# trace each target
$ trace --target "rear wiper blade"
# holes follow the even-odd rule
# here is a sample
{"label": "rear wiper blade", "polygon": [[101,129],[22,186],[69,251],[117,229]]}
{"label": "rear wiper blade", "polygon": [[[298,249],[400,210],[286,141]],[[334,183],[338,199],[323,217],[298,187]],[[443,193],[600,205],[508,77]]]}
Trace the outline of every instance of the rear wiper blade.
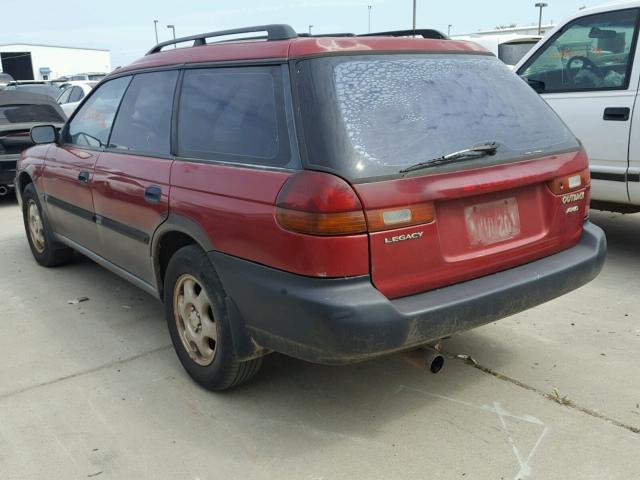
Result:
{"label": "rear wiper blade", "polygon": [[439,165],[476,158],[493,155],[495,154],[499,146],[497,142],[487,142],[462,150],[426,161],[420,162],[400,170],[398,173],[402,174]]}

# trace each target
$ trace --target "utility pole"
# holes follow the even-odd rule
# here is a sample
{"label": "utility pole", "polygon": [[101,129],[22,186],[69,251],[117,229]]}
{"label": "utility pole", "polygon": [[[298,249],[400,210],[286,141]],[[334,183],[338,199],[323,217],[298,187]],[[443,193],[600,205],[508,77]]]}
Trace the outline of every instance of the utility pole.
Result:
{"label": "utility pole", "polygon": [[310,24],[308,26],[308,30],[310,36],[312,33],[312,29],[314,25]]}
{"label": "utility pole", "polygon": [[371,31],[371,13],[372,5],[368,5],[368,33],[372,32]]}
{"label": "utility pole", "polygon": [[159,42],[158,37],[158,33],[157,28],[158,20],[153,20],[154,24],[155,35],[156,43],[157,45]]}
{"label": "utility pole", "polygon": [[450,35],[452,24],[450,24],[448,25],[447,36],[451,36]]}
{"label": "utility pole", "polygon": [[547,7],[549,3],[547,3],[540,2],[535,4],[535,8],[539,8],[539,20],[538,31],[538,35],[541,35],[542,14],[542,12],[543,8]]}
{"label": "utility pole", "polygon": [[[173,34],[173,38],[174,42],[176,40],[175,29],[175,25],[167,25],[166,27],[170,29],[172,29]],[[174,49],[177,48],[175,42],[174,44]]]}
{"label": "utility pole", "polygon": [[412,28],[415,35],[416,25],[416,0],[413,0],[413,17]]}

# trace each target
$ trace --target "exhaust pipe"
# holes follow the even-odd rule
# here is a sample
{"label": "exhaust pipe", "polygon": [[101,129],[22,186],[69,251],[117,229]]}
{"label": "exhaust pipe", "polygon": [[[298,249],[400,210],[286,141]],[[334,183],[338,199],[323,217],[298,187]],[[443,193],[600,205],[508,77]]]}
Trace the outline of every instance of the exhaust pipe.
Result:
{"label": "exhaust pipe", "polygon": [[4,185],[0,185],[0,197],[2,197],[6,196],[9,192],[9,191],[8,187]]}
{"label": "exhaust pipe", "polygon": [[440,372],[444,365],[444,357],[439,350],[440,344],[438,344],[434,347],[430,346],[423,347],[417,350],[406,352],[404,355],[409,364],[415,367],[422,368],[429,370],[431,373],[436,374]]}

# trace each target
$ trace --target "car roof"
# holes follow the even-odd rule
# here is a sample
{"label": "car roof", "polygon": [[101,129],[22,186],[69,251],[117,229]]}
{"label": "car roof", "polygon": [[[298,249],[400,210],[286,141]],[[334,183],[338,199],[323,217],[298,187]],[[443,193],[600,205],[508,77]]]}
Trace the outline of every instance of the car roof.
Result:
{"label": "car roof", "polygon": [[99,81],[95,80],[72,80],[74,81],[60,82],[65,89],[69,87],[76,86],[88,86],[92,87],[96,85]]}
{"label": "car roof", "polygon": [[0,93],[0,106],[21,104],[20,105],[26,104],[37,105],[49,105],[54,106],[57,110],[58,105],[55,99],[47,95],[36,93],[13,90],[2,90]]}
{"label": "car roof", "polygon": [[564,23],[569,20],[593,14],[598,13],[629,8],[640,7],[640,0],[619,0],[597,5],[592,7],[584,8],[575,12],[575,13],[561,22]]}
{"label": "car roof", "polygon": [[223,42],[179,48],[172,48],[147,55],[115,71],[111,75],[118,75],[124,72],[150,68],[157,68],[165,66],[222,61],[242,61],[275,59],[284,60],[343,53],[407,52],[442,53],[464,53],[493,55],[484,48],[472,42],[458,40],[402,37],[376,36],[359,37],[349,36],[304,37],[301,36],[284,40],[240,40],[232,42]]}

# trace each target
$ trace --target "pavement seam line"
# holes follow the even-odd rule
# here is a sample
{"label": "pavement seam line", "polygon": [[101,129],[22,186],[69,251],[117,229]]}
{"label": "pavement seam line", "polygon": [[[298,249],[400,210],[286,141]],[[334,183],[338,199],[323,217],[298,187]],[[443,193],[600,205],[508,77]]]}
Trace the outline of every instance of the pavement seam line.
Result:
{"label": "pavement seam line", "polygon": [[1,394],[0,395],[0,401],[10,397],[16,395],[43,387],[51,385],[67,380],[113,367],[117,365],[125,364],[155,353],[170,349],[173,345],[169,344],[126,358],[117,360],[86,370],[63,376],[44,382]]}
{"label": "pavement seam line", "polygon": [[567,401],[563,398],[559,398],[557,391],[553,394],[544,391],[513,378],[480,364],[469,355],[461,354],[462,355],[450,354],[446,354],[450,358],[463,361],[464,363],[473,367],[500,380],[502,380],[534,393],[544,398],[560,405],[580,412],[601,420],[603,420],[617,427],[623,428],[636,434],[640,434],[640,427],[629,425],[594,410],[578,405],[571,400]]}

